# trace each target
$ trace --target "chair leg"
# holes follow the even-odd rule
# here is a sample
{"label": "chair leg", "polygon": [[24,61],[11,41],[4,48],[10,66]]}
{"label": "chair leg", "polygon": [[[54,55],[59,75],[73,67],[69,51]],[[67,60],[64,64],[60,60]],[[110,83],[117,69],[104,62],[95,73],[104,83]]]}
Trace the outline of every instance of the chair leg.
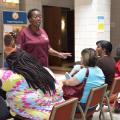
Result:
{"label": "chair leg", "polygon": [[99,119],[101,120],[101,113],[102,115],[101,110],[99,114]]}
{"label": "chair leg", "polygon": [[108,108],[110,115],[111,120],[113,120],[113,117],[111,108],[108,96],[106,96]]}
{"label": "chair leg", "polygon": [[79,104],[78,103],[78,107],[80,111],[82,116],[82,120],[86,120],[85,114],[84,114],[83,110]]}
{"label": "chair leg", "polygon": [[105,117],[103,109],[101,109],[101,113],[103,117],[103,120],[105,120]]}
{"label": "chair leg", "polygon": [[101,114],[103,116],[103,120],[105,120],[105,117],[103,109],[103,105],[100,106],[100,110],[99,119],[101,120]]}

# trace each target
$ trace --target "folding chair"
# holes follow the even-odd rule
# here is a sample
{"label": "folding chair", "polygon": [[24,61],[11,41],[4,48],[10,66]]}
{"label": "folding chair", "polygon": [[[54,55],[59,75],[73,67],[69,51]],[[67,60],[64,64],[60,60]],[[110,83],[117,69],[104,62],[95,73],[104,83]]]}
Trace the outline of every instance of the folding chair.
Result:
{"label": "folding chair", "polygon": [[78,99],[76,98],[72,98],[68,100],[67,100],[64,102],[54,106],[51,113],[49,120],[74,120],[74,117],[77,105],[78,101]]}
{"label": "folding chair", "polygon": [[[116,78],[115,78],[112,84],[110,91],[105,94],[106,102],[107,102],[108,110],[109,111],[111,120],[113,120],[112,110],[110,104],[110,96],[113,94],[118,94],[120,91],[120,77]],[[101,116],[101,111],[100,114],[99,116]],[[116,102],[115,100],[114,103]],[[104,104],[103,105],[104,107]]]}
{"label": "folding chair", "polygon": [[[76,113],[75,116],[75,120],[83,118],[81,119],[83,120],[87,120],[87,117],[91,116],[96,111],[96,107],[94,106],[97,106],[99,104],[100,105],[99,110],[101,110],[102,116],[103,114],[103,119],[105,119],[104,114],[102,108],[102,106],[103,98],[107,88],[107,84],[105,84],[99,87],[93,88],[92,88],[88,97],[86,105],[84,112],[82,108],[80,105],[80,103],[78,103],[78,107],[80,111],[80,113]],[[95,108],[90,110],[90,108],[93,108],[93,107]]]}

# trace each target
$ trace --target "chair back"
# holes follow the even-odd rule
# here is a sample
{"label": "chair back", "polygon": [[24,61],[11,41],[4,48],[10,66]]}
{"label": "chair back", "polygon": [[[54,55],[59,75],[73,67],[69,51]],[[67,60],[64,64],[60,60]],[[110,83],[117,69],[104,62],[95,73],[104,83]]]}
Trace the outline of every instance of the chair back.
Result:
{"label": "chair back", "polygon": [[117,77],[116,79],[115,77],[111,87],[109,96],[111,96],[113,94],[119,93],[120,91],[120,77]]}
{"label": "chair back", "polygon": [[78,101],[78,99],[76,98],[72,98],[70,99],[65,101],[59,104],[53,106],[53,107],[49,120],[73,120],[74,118],[75,113]]}
{"label": "chair back", "polygon": [[[110,91],[107,92],[105,96],[107,105],[108,106],[108,110],[110,115],[111,120],[113,120],[112,109],[113,107],[114,109],[117,98],[117,96],[116,93],[117,95],[120,91],[120,77],[117,77],[116,79],[115,77],[111,86]],[[111,107],[110,101],[111,102],[112,101],[113,102]],[[113,96],[114,96],[114,97],[113,98]],[[101,116],[101,115],[100,114],[100,116]]]}
{"label": "chair back", "polygon": [[88,97],[86,105],[85,114],[87,114],[89,108],[95,106],[99,104],[102,104],[103,98],[106,92],[107,88],[107,84],[102,84],[104,85],[94,88],[92,88]]}

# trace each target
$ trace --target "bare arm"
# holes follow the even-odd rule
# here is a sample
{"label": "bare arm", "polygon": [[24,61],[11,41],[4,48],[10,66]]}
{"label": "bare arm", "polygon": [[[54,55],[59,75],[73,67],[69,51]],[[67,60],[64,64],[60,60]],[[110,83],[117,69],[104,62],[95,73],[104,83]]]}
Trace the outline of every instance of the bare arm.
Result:
{"label": "bare arm", "polygon": [[65,59],[68,57],[71,57],[72,56],[71,53],[69,53],[59,52],[50,47],[48,51],[49,54],[53,56],[54,56]]}
{"label": "bare arm", "polygon": [[78,78],[75,77],[73,77],[67,80],[63,80],[63,85],[74,86],[78,85],[79,83],[80,85],[80,81],[76,79]]}

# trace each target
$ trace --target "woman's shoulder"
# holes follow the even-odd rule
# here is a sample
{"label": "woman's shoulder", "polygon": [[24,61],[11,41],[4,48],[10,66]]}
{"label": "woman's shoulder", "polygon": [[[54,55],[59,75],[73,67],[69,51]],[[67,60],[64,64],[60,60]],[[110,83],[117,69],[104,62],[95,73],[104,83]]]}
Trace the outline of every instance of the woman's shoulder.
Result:
{"label": "woman's shoulder", "polygon": [[76,73],[75,76],[75,77],[80,76],[78,77],[82,76],[80,77],[84,76],[87,70],[88,69],[90,68],[87,68],[83,67],[83,68],[79,70],[80,71]]}
{"label": "woman's shoulder", "polygon": [[38,29],[42,32],[45,32],[46,33],[44,29],[42,28]]}
{"label": "woman's shoulder", "polygon": [[95,66],[94,69],[94,71],[93,72],[100,75],[104,75],[103,71],[102,70],[99,66]]}
{"label": "woman's shoulder", "polygon": [[42,28],[39,29],[41,34],[43,34],[47,36],[47,35],[46,31]]}
{"label": "woman's shoulder", "polygon": [[98,66],[94,66],[96,67],[89,67],[89,72],[91,73],[95,73],[102,74],[102,69]]}
{"label": "woman's shoulder", "polygon": [[100,70],[101,72],[101,68],[99,66],[95,66],[94,69],[95,70]]}
{"label": "woman's shoulder", "polygon": [[27,27],[22,28],[19,33],[26,33],[24,32],[29,31],[29,27],[25,26]]}
{"label": "woman's shoulder", "polygon": [[23,78],[23,76],[19,74],[15,73],[11,70],[5,69],[0,69],[0,78],[4,80],[7,80],[12,77],[13,78],[19,78],[17,77],[22,78]]}
{"label": "woman's shoulder", "polygon": [[1,68],[0,71],[0,79],[2,77],[3,79],[5,75],[7,77],[13,74],[13,71],[7,69]]}

